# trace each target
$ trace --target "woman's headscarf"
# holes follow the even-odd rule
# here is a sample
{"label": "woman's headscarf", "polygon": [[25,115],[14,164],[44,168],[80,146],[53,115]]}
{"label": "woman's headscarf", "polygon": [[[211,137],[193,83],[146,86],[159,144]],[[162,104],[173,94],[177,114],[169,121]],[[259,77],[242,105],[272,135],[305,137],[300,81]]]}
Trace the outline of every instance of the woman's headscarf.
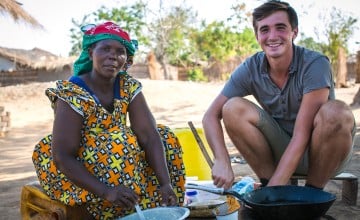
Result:
{"label": "woman's headscarf", "polygon": [[138,45],[136,40],[131,40],[127,32],[121,29],[118,25],[114,23],[109,21],[102,24],[86,26],[82,27],[82,30],[84,33],[82,44],[82,51],[79,58],[75,61],[74,66],[74,75],[80,75],[87,72],[91,71],[93,63],[89,55],[88,50],[91,45],[99,41],[107,39],[111,39],[119,41],[121,44],[125,46],[127,53],[127,60],[124,69],[120,73],[126,73],[127,70],[131,65],[133,61],[133,57]]}

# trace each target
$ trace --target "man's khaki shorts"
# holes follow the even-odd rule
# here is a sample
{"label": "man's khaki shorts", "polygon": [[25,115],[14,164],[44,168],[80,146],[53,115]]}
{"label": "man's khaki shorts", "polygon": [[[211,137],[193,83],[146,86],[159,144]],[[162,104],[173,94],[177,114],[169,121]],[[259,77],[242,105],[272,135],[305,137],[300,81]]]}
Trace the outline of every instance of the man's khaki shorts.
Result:
{"label": "man's khaki shorts", "polygon": [[[268,113],[258,106],[256,105],[259,112],[260,118],[257,126],[264,135],[268,142],[272,150],[275,162],[278,163],[280,160],[282,155],[286,149],[290,141],[291,137],[288,133],[283,130],[279,125]],[[308,149],[310,148],[307,148],[294,174],[301,175],[307,175],[308,169],[309,160]],[[348,155],[339,168],[336,172],[335,176],[336,175],[342,172],[350,161],[352,157],[353,152],[354,138],[356,131],[356,127],[354,123],[354,127],[352,133],[352,148]]]}

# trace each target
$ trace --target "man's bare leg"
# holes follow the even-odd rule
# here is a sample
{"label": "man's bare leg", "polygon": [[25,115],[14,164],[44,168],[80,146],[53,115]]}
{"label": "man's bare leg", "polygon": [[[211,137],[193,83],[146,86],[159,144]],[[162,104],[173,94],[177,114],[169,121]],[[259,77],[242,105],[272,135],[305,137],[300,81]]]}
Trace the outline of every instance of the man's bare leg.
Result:
{"label": "man's bare leg", "polygon": [[243,98],[232,98],[223,106],[223,122],[229,136],[233,143],[259,178],[263,178],[269,180],[274,172],[275,168],[274,162],[271,150],[265,138],[255,125],[259,122],[259,114],[254,104]]}
{"label": "man's bare leg", "polygon": [[352,143],[352,136],[351,136],[354,124],[354,117],[349,107],[344,102],[333,100],[335,101],[330,101],[322,106],[315,118],[314,123],[314,128],[312,136],[309,159],[309,168],[307,180],[307,184],[320,188],[324,187],[330,178],[334,175],[336,170],[338,169],[342,162],[347,156],[351,149]]}

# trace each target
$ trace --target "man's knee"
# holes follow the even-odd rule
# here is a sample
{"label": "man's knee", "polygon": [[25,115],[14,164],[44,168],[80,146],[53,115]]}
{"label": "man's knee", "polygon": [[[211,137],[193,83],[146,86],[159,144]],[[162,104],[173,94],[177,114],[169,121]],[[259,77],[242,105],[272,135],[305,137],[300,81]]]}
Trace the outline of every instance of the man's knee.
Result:
{"label": "man's knee", "polygon": [[232,120],[233,117],[238,117],[239,115],[243,118],[247,117],[250,114],[248,113],[253,113],[256,111],[253,111],[255,107],[254,103],[244,98],[240,97],[234,97],[230,99],[223,105],[222,112],[223,118],[224,120],[228,120],[226,119]]}
{"label": "man's knee", "polygon": [[222,112],[224,115],[231,114],[235,111],[237,111],[241,108],[243,100],[243,98],[239,97],[232,97],[234,98],[230,98],[224,105],[222,109]]}
{"label": "man's knee", "polygon": [[338,100],[331,100],[321,106],[315,118],[314,123],[315,127],[319,125],[326,126],[327,130],[334,131],[338,131],[342,129],[345,129],[351,131],[353,127],[354,123],[354,117],[352,112],[350,108],[345,102]]}

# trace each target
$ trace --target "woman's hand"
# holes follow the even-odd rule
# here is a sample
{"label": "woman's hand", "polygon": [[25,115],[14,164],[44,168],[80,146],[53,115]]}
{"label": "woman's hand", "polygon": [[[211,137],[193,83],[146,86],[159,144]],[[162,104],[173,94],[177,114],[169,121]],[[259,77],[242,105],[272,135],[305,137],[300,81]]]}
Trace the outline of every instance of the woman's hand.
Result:
{"label": "woman's hand", "polygon": [[117,206],[119,206],[125,209],[125,210],[129,210],[133,209],[135,205],[139,202],[139,197],[134,191],[129,188],[122,185],[121,186],[111,187],[107,187],[103,195],[103,198],[108,201]]}
{"label": "woman's hand", "polygon": [[160,186],[160,192],[162,197],[161,206],[174,206],[178,205],[177,201],[177,197],[171,185],[170,184],[166,184],[162,186]]}

